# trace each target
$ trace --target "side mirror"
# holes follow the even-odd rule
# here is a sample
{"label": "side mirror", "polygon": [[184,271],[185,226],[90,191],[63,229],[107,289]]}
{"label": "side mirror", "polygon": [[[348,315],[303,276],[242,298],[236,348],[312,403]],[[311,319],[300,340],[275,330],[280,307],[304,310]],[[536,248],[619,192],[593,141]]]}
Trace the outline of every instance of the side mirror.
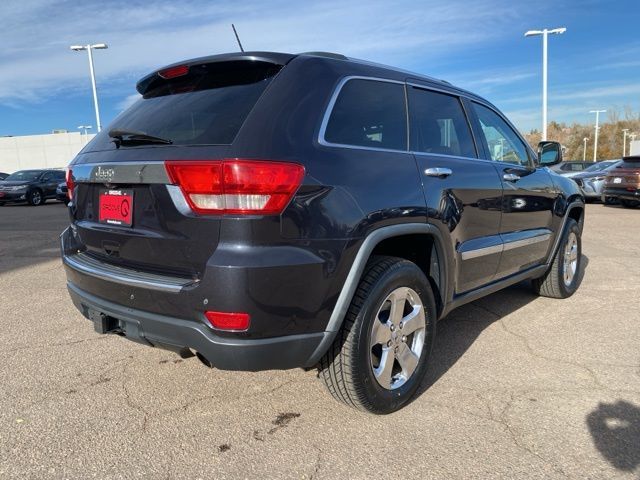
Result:
{"label": "side mirror", "polygon": [[538,144],[538,159],[539,165],[544,166],[549,166],[557,164],[563,161],[562,145],[558,142],[548,141],[543,141]]}

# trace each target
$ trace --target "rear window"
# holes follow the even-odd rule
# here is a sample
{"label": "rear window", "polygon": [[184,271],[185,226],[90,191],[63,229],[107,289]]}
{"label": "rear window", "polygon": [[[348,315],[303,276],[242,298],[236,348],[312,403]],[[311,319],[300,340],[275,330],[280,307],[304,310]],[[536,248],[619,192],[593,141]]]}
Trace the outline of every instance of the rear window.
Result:
{"label": "rear window", "polygon": [[228,144],[232,142],[252,109],[281,66],[263,62],[236,61],[238,62],[221,62],[191,66],[187,75],[165,80],[158,75],[145,82],[142,98],[115,119],[111,125],[95,138],[92,149],[113,148],[108,132],[112,129],[135,131],[170,140],[175,145],[197,145]]}
{"label": "rear window", "polygon": [[374,80],[366,80],[354,79],[347,82],[340,91],[335,103],[324,133],[324,140],[328,143],[396,150],[407,150],[407,128],[404,85]]}

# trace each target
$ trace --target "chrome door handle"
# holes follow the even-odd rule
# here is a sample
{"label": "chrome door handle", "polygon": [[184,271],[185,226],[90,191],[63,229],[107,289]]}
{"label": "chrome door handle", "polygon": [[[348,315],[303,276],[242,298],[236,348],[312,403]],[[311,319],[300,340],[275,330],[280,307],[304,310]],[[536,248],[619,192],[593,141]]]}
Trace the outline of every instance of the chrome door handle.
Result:
{"label": "chrome door handle", "polygon": [[521,178],[519,175],[511,173],[506,173],[502,176],[505,181],[514,182],[521,179]]}
{"label": "chrome door handle", "polygon": [[427,176],[443,178],[448,176],[452,174],[453,173],[451,169],[447,168],[439,167],[433,167],[431,168],[427,168],[424,172]]}

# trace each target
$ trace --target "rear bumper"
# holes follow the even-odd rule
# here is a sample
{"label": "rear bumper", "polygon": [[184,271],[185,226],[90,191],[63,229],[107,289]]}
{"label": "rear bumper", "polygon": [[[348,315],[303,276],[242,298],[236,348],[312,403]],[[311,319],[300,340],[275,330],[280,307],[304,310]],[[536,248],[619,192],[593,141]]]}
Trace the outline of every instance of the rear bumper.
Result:
{"label": "rear bumper", "polygon": [[605,187],[603,191],[603,195],[607,197],[614,197],[619,199],[640,201],[640,189],[630,190],[626,188],[619,188]]}
{"label": "rear bumper", "polygon": [[97,297],[86,292],[69,282],[67,286],[72,300],[77,309],[88,319],[94,322],[94,326],[99,333],[115,333],[140,343],[181,353],[188,349],[199,353],[214,367],[225,370],[254,371],[303,367],[313,367],[314,354],[327,333],[318,333],[286,336],[264,339],[244,339],[219,337],[205,325],[196,322],[156,314],[125,307]]}

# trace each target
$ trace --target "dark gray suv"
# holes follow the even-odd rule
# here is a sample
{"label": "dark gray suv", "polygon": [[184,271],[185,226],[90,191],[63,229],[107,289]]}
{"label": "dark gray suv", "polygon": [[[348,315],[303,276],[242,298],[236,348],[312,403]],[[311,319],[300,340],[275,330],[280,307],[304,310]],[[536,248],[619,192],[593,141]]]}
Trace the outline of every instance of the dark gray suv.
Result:
{"label": "dark gray suv", "polygon": [[72,301],[99,333],[114,333],[143,344],[176,351],[184,357],[196,355],[206,365],[233,371],[317,367],[332,396],[350,406],[377,413],[389,413],[403,406],[416,391],[428,366],[438,321],[456,307],[528,278],[538,293],[555,298],[569,297],[579,287],[584,200],[576,184],[545,168],[562,160],[560,145],[547,141],[536,154],[492,103],[443,81],[334,54],[293,54],[250,52],[193,59],[152,72],[136,85],[142,98],[95,137],[69,165],[70,226],[62,235],[62,252]]}

